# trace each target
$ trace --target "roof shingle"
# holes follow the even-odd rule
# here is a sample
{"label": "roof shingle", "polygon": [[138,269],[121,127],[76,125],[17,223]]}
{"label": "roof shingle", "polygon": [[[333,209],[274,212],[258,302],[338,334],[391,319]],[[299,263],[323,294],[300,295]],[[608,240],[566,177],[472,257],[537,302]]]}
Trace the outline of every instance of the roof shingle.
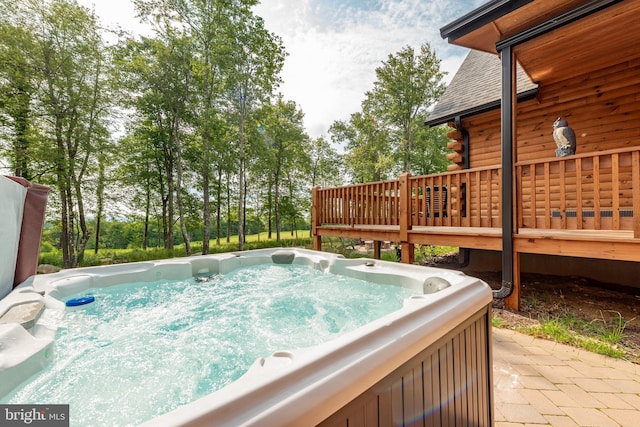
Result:
{"label": "roof shingle", "polygon": [[[457,116],[465,116],[475,111],[499,107],[501,98],[501,62],[497,55],[474,50],[471,50],[442,96],[425,122],[425,124],[432,126],[450,121]],[[517,65],[517,87],[519,95],[537,90],[537,84],[533,83],[519,65]]]}

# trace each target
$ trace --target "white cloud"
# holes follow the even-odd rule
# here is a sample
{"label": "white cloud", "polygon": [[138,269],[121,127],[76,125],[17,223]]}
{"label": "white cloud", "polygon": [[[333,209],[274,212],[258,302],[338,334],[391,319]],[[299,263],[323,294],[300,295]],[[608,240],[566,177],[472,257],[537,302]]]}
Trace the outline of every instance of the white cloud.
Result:
{"label": "white cloud", "polygon": [[100,20],[103,25],[111,29],[120,28],[136,34],[142,33],[147,34],[151,33],[148,25],[141,24],[139,18],[136,18],[136,13],[132,0],[78,0],[79,4],[95,11]]}
{"label": "white cloud", "polygon": [[307,130],[312,137],[324,135],[334,120],[347,120],[351,113],[357,112],[366,92],[372,88],[375,77],[375,68],[407,44],[416,48],[428,41],[442,62],[442,69],[448,72],[447,83],[452,78],[466,54],[466,50],[450,46],[440,37],[439,31],[441,27],[474,8],[480,0],[431,1],[417,0],[385,0],[377,3],[375,8],[358,7],[364,3],[345,2],[336,13],[330,13],[323,4],[328,3],[315,0],[266,0],[254,10],[263,18],[268,29],[282,37],[288,56],[282,74],[284,82],[280,89],[287,98],[296,101],[305,113]]}
{"label": "white cloud", "polygon": [[[282,74],[283,83],[279,89],[287,99],[295,101],[305,113],[305,124],[310,135],[316,137],[324,135],[334,120],[347,120],[351,114],[358,111],[366,91],[371,90],[375,77],[375,68],[407,44],[416,48],[428,40],[442,62],[442,69],[448,72],[447,83],[452,78],[466,54],[466,50],[448,45],[440,36],[438,29],[484,2],[483,0],[271,0],[264,0],[254,11],[263,18],[268,29],[281,37],[288,53]],[[81,4],[94,8],[104,24],[113,27],[117,25],[131,31],[141,31],[131,0],[78,0]]]}

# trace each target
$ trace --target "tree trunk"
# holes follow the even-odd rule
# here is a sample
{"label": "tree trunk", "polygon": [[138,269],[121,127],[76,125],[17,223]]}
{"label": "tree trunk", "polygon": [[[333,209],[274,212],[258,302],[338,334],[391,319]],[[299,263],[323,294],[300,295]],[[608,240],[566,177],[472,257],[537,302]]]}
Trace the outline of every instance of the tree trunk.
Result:
{"label": "tree trunk", "polygon": [[244,178],[245,171],[244,144],[245,146],[244,124],[244,114],[241,113],[239,127],[239,137],[240,141],[239,148],[239,186],[238,209],[238,250],[243,252],[244,248],[244,206],[245,190],[244,186],[245,176]]}
{"label": "tree trunk", "polygon": [[222,169],[219,165],[218,170],[217,194],[216,217],[216,241],[217,245],[220,245],[221,223],[221,210],[222,200],[221,196],[222,192]]}
{"label": "tree trunk", "polygon": [[105,174],[104,160],[103,157],[99,152],[99,163],[98,180],[96,188],[96,194],[97,206],[96,217],[95,240],[94,242],[95,246],[94,250],[94,254],[97,254],[99,250],[100,239],[101,223],[101,219],[103,212],[104,186]]}
{"label": "tree trunk", "polygon": [[149,185],[148,184],[146,190],[145,211],[144,230],[142,246],[143,244],[143,250],[147,250],[149,242],[149,232],[150,214],[151,194]]}
{"label": "tree trunk", "polygon": [[276,241],[279,242],[281,241],[281,223],[279,201],[279,192],[280,170],[280,160],[278,157],[276,170],[274,180],[274,209],[275,215],[276,237]]}
{"label": "tree trunk", "polygon": [[182,162],[182,143],[179,135],[178,122],[177,118],[174,118],[172,133],[176,150],[176,196],[178,207],[179,220],[181,233],[185,244],[185,248],[187,256],[191,256],[192,254],[190,239],[186,226],[184,208],[182,196],[183,169]]}
{"label": "tree trunk", "polygon": [[164,220],[164,248],[172,250],[174,247],[174,196],[175,186],[174,186],[172,162],[166,162],[172,165],[167,165],[165,170],[167,183],[166,206],[166,214]]}
{"label": "tree trunk", "polygon": [[273,214],[272,201],[272,187],[271,183],[269,183],[268,188],[268,193],[267,197],[268,205],[268,239],[272,239],[272,218]]}
{"label": "tree trunk", "polygon": [[227,175],[227,188],[226,186],[227,192],[227,230],[226,243],[230,243],[231,227],[231,202],[230,177],[228,172]]}
{"label": "tree trunk", "polygon": [[64,268],[71,268],[75,267],[75,258],[73,240],[73,216],[70,195],[69,180],[67,172],[67,166],[64,143],[62,135],[62,119],[58,114],[55,119],[56,155],[56,167],[57,183],[61,206],[61,228],[60,243],[63,254],[63,264]]}
{"label": "tree trunk", "polygon": [[[78,239],[76,239],[76,261],[75,266],[77,266],[79,262],[82,262],[84,255],[84,251],[91,235],[86,222],[86,217],[84,207],[84,202],[81,188],[81,184],[83,177],[83,172],[88,161],[89,151],[87,151],[81,167],[81,172],[78,177],[76,177],[75,166],[75,162],[71,160],[69,168],[69,174],[71,178],[75,195],[78,213],[78,222],[81,233]],[[73,155],[75,156],[76,151],[74,148]],[[71,154],[68,158],[72,159]]]}
{"label": "tree trunk", "polygon": [[209,152],[209,148],[210,144],[207,141],[204,145],[204,161],[202,177],[203,183],[203,241],[202,254],[205,255],[209,253],[211,219],[211,209],[209,183],[209,175],[210,168],[209,163],[210,159]]}

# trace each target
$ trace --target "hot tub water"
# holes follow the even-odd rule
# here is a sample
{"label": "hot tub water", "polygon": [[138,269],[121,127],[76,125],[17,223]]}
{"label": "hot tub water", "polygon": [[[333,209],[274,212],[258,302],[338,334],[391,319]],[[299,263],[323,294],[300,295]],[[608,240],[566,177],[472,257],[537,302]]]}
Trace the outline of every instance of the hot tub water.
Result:
{"label": "hot tub water", "polygon": [[92,290],[69,298],[91,294],[96,302],[68,310],[62,319],[51,318],[49,322],[59,322],[53,363],[19,389],[2,399],[6,403],[70,403],[72,425],[135,425],[172,410],[221,388],[241,377],[257,358],[267,356],[276,351],[313,346],[325,342],[401,308],[405,299],[417,293],[400,286],[381,285],[296,265],[259,264],[202,280],[192,280],[126,284]]}

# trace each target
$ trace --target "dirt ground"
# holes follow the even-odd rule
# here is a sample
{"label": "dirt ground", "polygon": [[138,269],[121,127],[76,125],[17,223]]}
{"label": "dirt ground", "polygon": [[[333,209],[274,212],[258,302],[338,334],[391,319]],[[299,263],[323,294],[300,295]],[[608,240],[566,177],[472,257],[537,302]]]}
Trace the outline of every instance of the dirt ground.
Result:
{"label": "dirt ground", "polygon": [[[588,324],[595,333],[591,332],[597,339],[603,336],[602,331],[612,331],[617,330],[622,332],[622,339],[614,347],[623,352],[628,360],[640,364],[640,289],[604,283],[581,277],[570,277],[523,273],[521,279],[521,311],[506,310],[502,300],[494,300],[493,313],[503,321],[501,327],[523,331],[523,327],[539,325],[544,321],[561,317],[569,319],[580,319],[583,324]],[[493,290],[501,287],[501,272],[493,272],[474,271],[464,269],[465,274],[483,279]],[[427,262],[431,266],[456,269],[458,262],[458,252],[431,257]],[[361,252],[368,252],[367,247],[355,247]],[[575,332],[588,336],[582,329]]]}
{"label": "dirt ground", "polygon": [[[521,279],[521,311],[506,310],[502,300],[494,300],[494,313],[504,321],[503,328],[517,329],[523,326],[534,325],[557,316],[567,316],[580,319],[608,330],[619,328],[622,320],[624,337],[616,346],[626,354],[626,358],[635,363],[640,363],[640,289],[626,288],[617,285],[604,283],[580,277],[566,277],[523,273]],[[494,289],[499,289],[501,285],[501,272],[484,272],[463,270],[466,274],[477,277],[485,281]],[[434,259],[435,265],[450,267],[457,261],[457,254]]]}
{"label": "dirt ground", "polygon": [[[568,315],[610,330],[623,326],[624,337],[618,347],[625,352],[628,358],[636,363],[640,363],[640,290],[623,288],[579,277],[563,277],[524,273],[521,278],[521,311],[504,310],[503,301],[498,300],[494,302],[494,313],[505,321],[504,327],[516,329],[521,325],[528,325],[557,316]],[[493,289],[500,288],[501,278],[499,273],[491,273],[466,271],[467,274],[478,277],[486,281]]]}
{"label": "dirt ground", "polygon": [[[546,320],[562,317],[581,320],[597,328],[610,331],[622,327],[623,339],[614,346],[625,353],[625,358],[640,365],[640,289],[622,287],[617,285],[604,283],[581,277],[568,277],[523,273],[521,279],[521,311],[516,311],[504,309],[503,300],[494,300],[493,308],[494,314],[502,319],[501,327],[518,330],[524,327],[537,325]],[[482,279],[494,289],[501,288],[501,273],[463,270],[466,274]],[[446,268],[457,268],[459,254],[454,253],[434,257],[428,260],[428,265]],[[354,248],[362,253],[373,252],[363,245]]]}

